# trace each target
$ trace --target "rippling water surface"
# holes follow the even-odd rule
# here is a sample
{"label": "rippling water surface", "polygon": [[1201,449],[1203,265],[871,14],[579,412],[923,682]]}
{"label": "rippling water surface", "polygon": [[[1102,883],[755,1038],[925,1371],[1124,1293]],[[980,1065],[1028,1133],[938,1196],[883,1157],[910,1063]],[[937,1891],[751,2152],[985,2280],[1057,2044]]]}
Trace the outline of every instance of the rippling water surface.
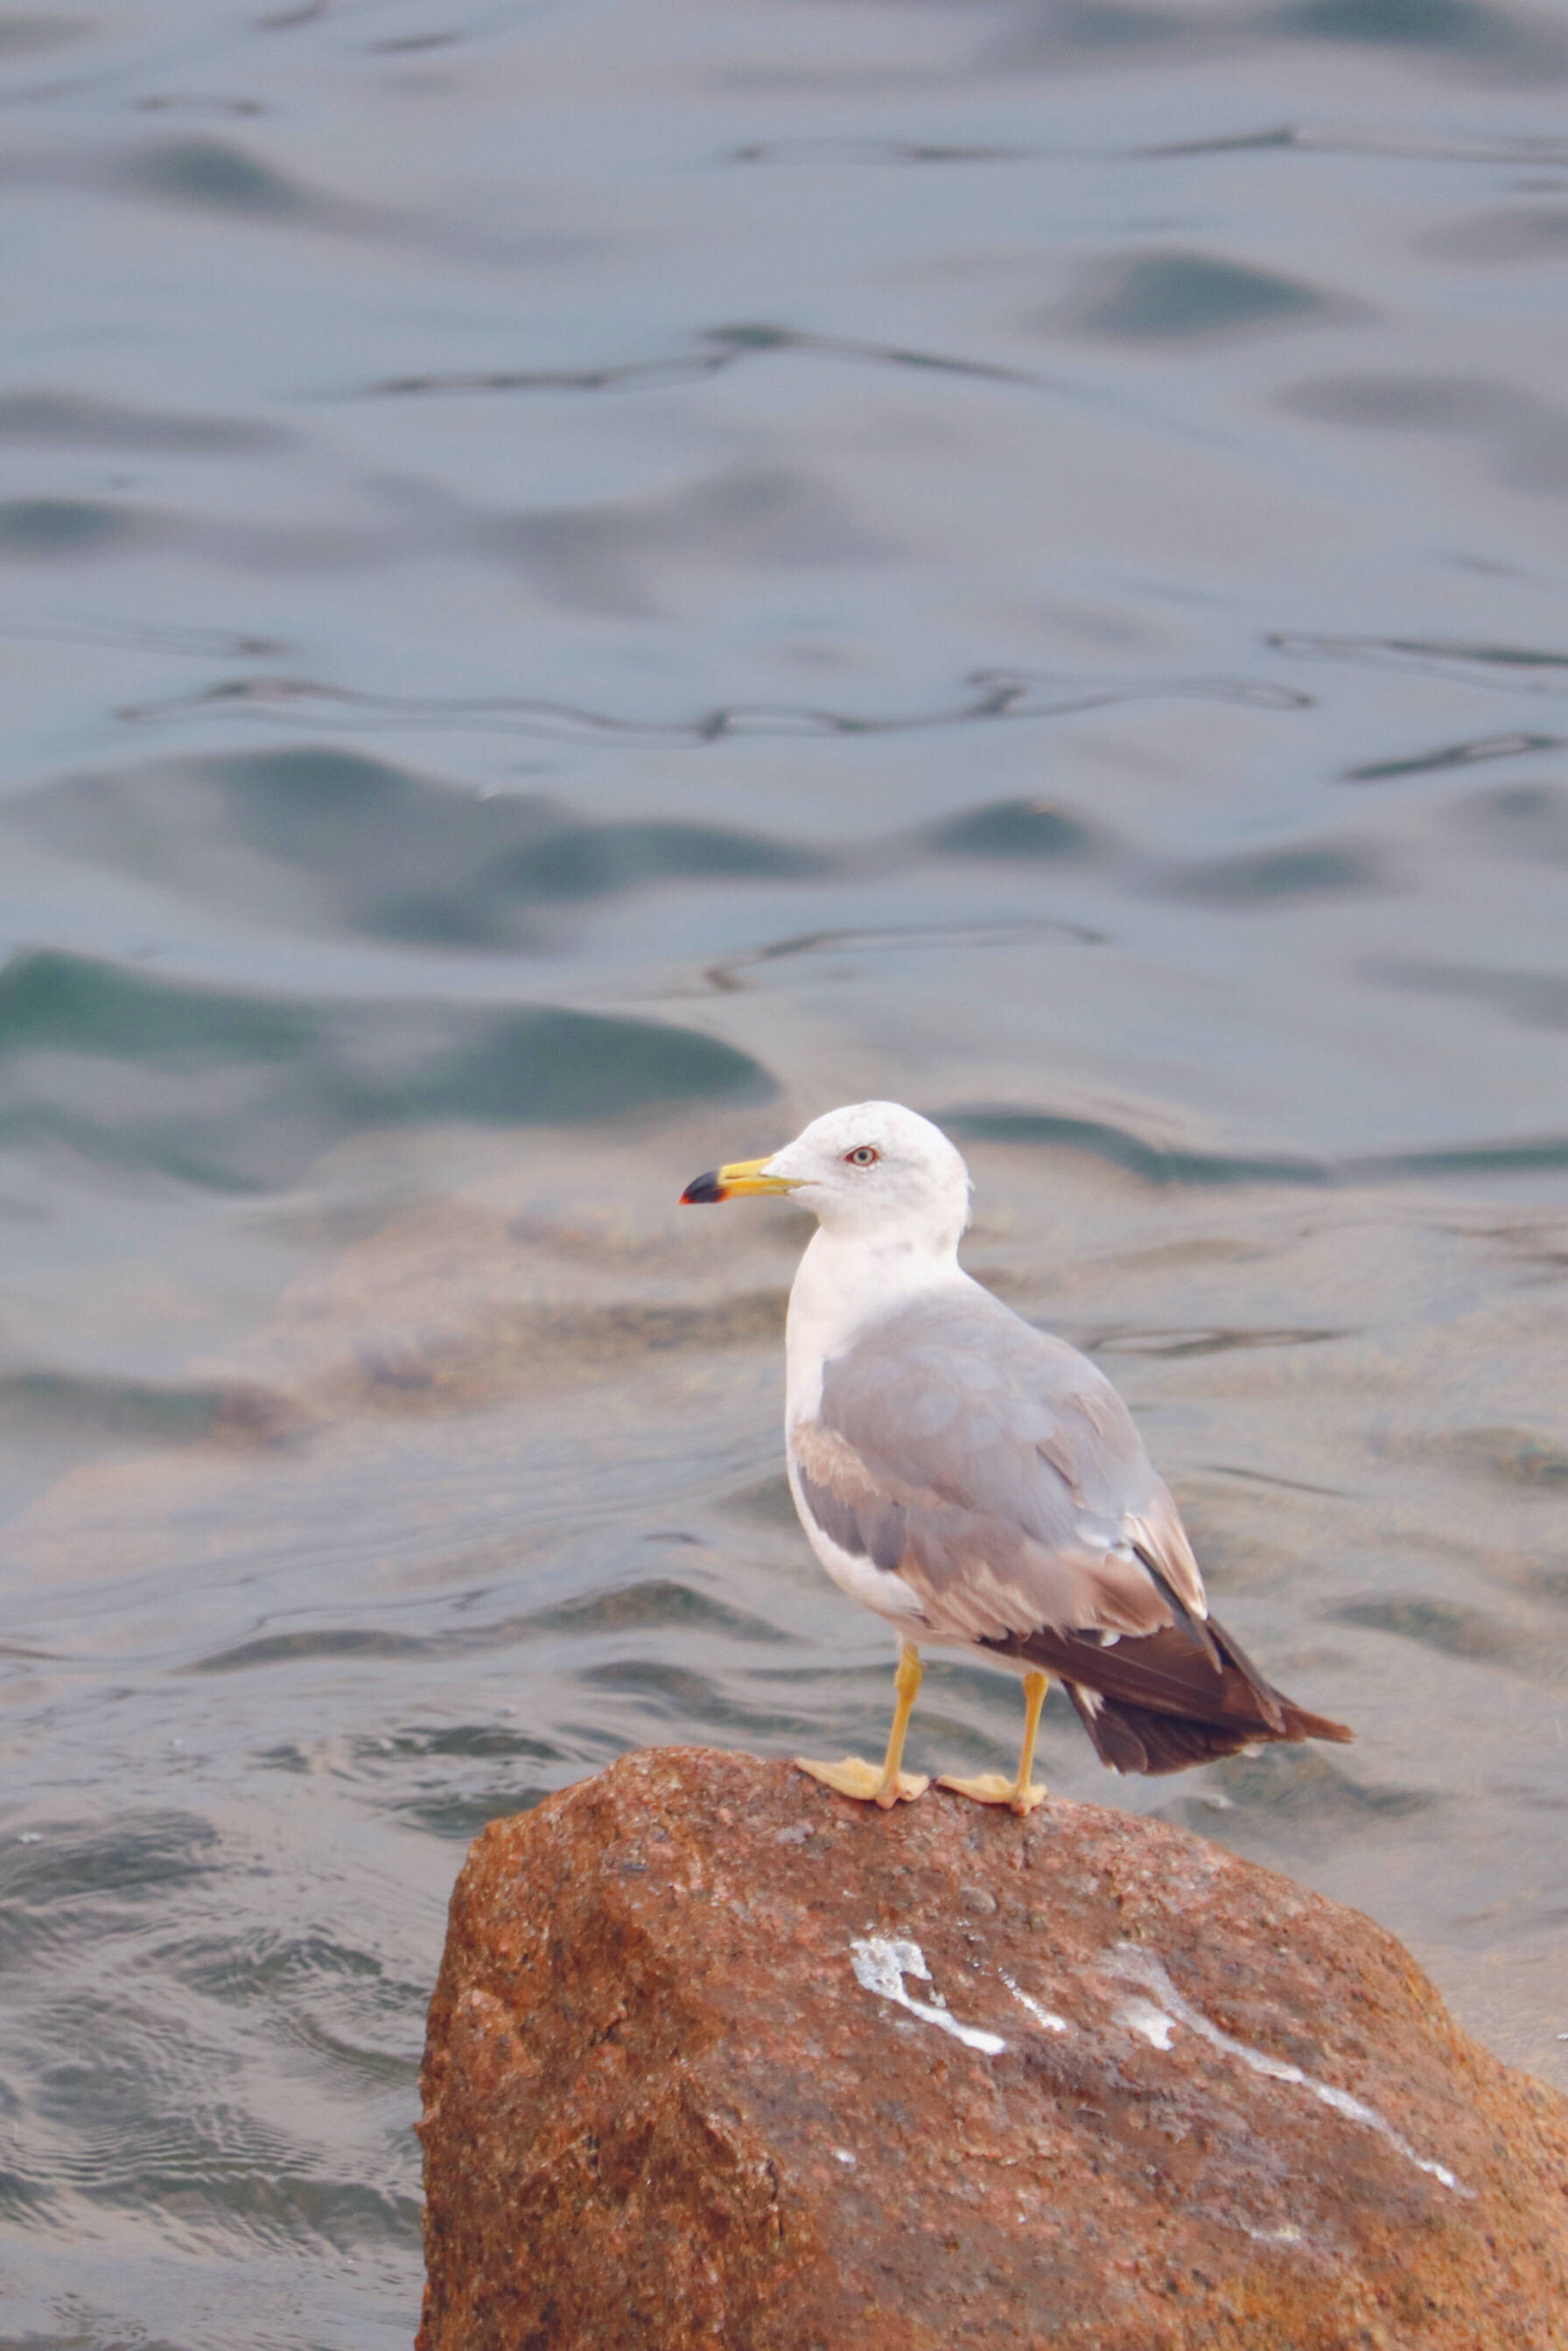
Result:
{"label": "rippling water surface", "polygon": [[[1568,2026],[1568,633],[1561,267],[1568,245],[1568,29],[1481,0],[970,0],[970,5],[454,0],[89,4],[0,16],[9,294],[0,386],[0,931],[1,1383],[0,1677],[8,1798],[0,1829],[0,2325],[21,2346],[362,2351],[408,2341],[419,2285],[415,2069],[451,1878],[476,1827],[650,1740],[834,1750],[883,1735],[889,1646],[811,1565],[779,1479],[780,1313],[802,1227],[780,1204],[680,1215],[684,1179],[863,1092],[909,1099],[963,1139],[981,1187],[970,1267],[1113,1373],[1179,1495],[1226,1617],[1293,1693],[1357,1725],[1359,1741],[1126,1786],[1103,1776],[1064,1708],[1043,1741],[1057,1790],[1164,1813],[1368,1908],[1414,1943],[1467,2020],[1507,2055],[1563,2079]],[[956,1660],[935,1666],[915,1729],[921,1762],[1009,1759],[1017,1685]]]}

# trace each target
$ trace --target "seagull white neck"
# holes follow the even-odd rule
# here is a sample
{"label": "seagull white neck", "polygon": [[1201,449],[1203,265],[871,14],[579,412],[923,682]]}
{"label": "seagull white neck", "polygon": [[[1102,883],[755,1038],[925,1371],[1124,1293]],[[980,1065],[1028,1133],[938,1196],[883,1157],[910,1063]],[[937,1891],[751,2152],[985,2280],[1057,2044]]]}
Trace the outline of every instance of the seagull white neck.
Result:
{"label": "seagull white neck", "polygon": [[877,1238],[819,1228],[804,1252],[790,1293],[787,1322],[787,1426],[814,1416],[820,1404],[823,1364],[846,1348],[861,1326],[919,1294],[938,1289],[972,1286],[956,1260],[957,1238],[933,1245],[929,1238],[894,1230]]}

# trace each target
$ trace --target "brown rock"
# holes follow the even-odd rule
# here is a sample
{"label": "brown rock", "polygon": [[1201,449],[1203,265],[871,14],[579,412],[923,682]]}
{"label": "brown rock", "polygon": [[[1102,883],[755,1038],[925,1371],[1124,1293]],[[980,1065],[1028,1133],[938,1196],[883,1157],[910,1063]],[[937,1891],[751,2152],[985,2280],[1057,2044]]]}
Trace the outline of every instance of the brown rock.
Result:
{"label": "brown rock", "polygon": [[846,1802],[779,1761],[670,1749],[634,1755],[480,1836],[457,1883],[424,2067],[428,2281],[419,2351],[1554,2351],[1568,2347],[1568,2103],[1469,2042],[1399,1944],[1364,1917],[1163,1823],[1051,1801],[1025,1822],[938,1792],[888,1814]]}

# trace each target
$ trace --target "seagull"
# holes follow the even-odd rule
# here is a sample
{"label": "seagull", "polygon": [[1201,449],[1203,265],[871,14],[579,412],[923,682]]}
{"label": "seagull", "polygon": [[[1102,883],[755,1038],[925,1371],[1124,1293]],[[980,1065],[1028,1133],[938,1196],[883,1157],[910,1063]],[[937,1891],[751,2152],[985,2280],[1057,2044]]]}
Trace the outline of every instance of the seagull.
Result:
{"label": "seagull", "polygon": [[1279,1740],[1350,1740],[1347,1728],[1301,1708],[1270,1684],[1208,1611],[1201,1573],[1175,1504],[1121,1395],[1085,1355],[1021,1319],[960,1268],[957,1247],[969,1220],[971,1180],[961,1154],[934,1123],[900,1104],[871,1101],[827,1113],[771,1156],[725,1165],[691,1182],[682,1203],[700,1206],[752,1195],[790,1195],[818,1220],[792,1284],[787,1318],[786,1447],[790,1493],[812,1551],[836,1585],[892,1625],[900,1642],[893,1724],[883,1761],[796,1760],[800,1769],[843,1795],[886,1808],[925,1793],[929,1778],[902,1770],[904,1740],[921,1678],[921,1645],[962,1648],[1023,1677],[1026,1723],[1016,1775],[941,1776],[938,1786],[1025,1815],[1046,1795],[1031,1775],[1040,1714],[1051,1677],[1061,1681],[1103,1762],[1121,1773],[1166,1773]]}

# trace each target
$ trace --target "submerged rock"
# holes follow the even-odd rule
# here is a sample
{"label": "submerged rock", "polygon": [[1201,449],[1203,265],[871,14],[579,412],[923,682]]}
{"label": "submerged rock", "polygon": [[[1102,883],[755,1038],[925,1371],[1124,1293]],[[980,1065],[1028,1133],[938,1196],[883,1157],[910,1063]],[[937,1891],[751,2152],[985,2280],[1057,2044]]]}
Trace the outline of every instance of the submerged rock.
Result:
{"label": "submerged rock", "polygon": [[1568,2345],[1568,2102],[1469,2041],[1397,1941],[1362,1917],[1164,1823],[1051,1800],[1025,1822],[938,1792],[888,1814],[846,1802],[784,1764],[699,1750],[638,1753],[481,1834],[457,1884],[424,2063],[427,2286],[419,2351],[1560,2351]]}

